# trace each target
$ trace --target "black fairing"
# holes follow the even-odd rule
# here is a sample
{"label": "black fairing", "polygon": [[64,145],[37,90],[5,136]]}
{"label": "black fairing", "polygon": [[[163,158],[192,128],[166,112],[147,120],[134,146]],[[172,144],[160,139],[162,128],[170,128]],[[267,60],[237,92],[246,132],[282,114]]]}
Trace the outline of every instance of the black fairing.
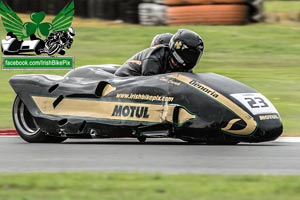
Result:
{"label": "black fairing", "polygon": [[[70,137],[91,137],[90,133],[94,131],[97,137],[132,137],[134,133],[148,129],[169,130],[170,136],[188,140],[196,140],[205,142],[225,139],[234,141],[259,142],[273,140],[280,136],[282,132],[282,122],[276,110],[270,113],[263,113],[263,119],[260,115],[253,115],[247,106],[231,96],[232,94],[247,93],[259,93],[253,89],[241,83],[223,76],[211,73],[198,74],[186,73],[174,73],[151,76],[127,77],[115,77],[113,73],[117,66],[108,65],[90,66],[78,68],[67,73],[64,77],[48,75],[16,75],[10,79],[10,83],[16,93],[20,97],[43,131],[53,135],[66,135]],[[51,108],[53,112],[64,102],[75,102],[71,100],[80,100],[95,103],[99,102],[104,105],[100,110],[104,110],[105,105],[111,105],[113,109],[109,111],[107,118],[94,117],[89,114],[81,116],[78,111],[76,115],[62,114],[48,114],[39,107],[33,97],[50,97],[55,99]],[[221,97],[230,100],[229,105],[235,104],[238,108],[233,109],[215,98]],[[146,121],[153,110],[158,117],[150,122]],[[163,118],[165,109],[172,112],[170,118]],[[135,115],[136,120],[122,115]],[[240,112],[250,116],[244,118],[240,117]],[[241,133],[237,133],[233,130],[244,130],[248,131]],[[231,126],[227,125],[234,119],[238,119]],[[143,114],[145,118],[144,122],[138,114]],[[113,89],[105,92],[106,86]],[[254,119],[246,123],[249,117]],[[169,100],[161,99],[169,96]],[[120,94],[129,94],[120,97]],[[114,115],[119,115],[116,119]]]}

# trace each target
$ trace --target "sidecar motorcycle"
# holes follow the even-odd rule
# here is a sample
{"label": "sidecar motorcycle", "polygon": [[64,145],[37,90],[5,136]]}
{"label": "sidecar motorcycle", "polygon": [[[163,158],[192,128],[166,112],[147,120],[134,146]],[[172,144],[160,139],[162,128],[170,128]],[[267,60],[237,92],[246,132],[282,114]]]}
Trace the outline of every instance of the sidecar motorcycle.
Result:
{"label": "sidecar motorcycle", "polygon": [[236,144],[240,142],[248,142],[252,143],[276,140],[282,133],[283,127],[279,113],[267,98],[255,90],[235,80],[213,73],[173,73],[150,76],[124,77],[116,77],[112,75],[118,66],[112,65],[100,65],[98,66],[85,66],[70,71],[65,76],[43,75],[17,75],[10,78],[10,83],[16,94],[12,112],[15,127],[20,136],[26,141],[32,143],[57,143],[62,142],[68,138],[110,138],[133,137],[142,142],[151,137],[165,137],[176,138],[192,143],[215,144]]}

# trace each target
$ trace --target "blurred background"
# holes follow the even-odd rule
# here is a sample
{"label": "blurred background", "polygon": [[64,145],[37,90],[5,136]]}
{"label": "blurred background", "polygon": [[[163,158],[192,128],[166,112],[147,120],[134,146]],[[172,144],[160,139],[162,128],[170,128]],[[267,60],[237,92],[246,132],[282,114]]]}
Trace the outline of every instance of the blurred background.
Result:
{"label": "blurred background", "polygon": [[[252,22],[270,21],[274,22],[283,20],[300,21],[299,5],[295,7],[291,6],[279,4],[276,2],[297,2],[297,0],[209,0],[74,0],[76,6],[74,15],[85,18],[95,18],[109,20],[120,20],[123,22],[147,25],[167,25],[190,24],[216,24],[220,25],[225,24],[244,24]],[[40,11],[44,11],[48,14],[56,15],[70,0],[8,0],[6,1],[16,12],[23,13],[28,13]]]}
{"label": "blurred background", "polygon": [[[150,25],[156,25],[195,24],[244,24],[250,22],[257,22],[263,20],[263,0],[75,0],[76,8],[76,16],[87,18],[96,18],[110,20],[121,20],[128,23],[138,23]],[[7,2],[16,12],[27,13],[39,11],[44,11],[49,14],[57,14],[61,8],[65,6],[71,0],[21,0],[7,0]]]}

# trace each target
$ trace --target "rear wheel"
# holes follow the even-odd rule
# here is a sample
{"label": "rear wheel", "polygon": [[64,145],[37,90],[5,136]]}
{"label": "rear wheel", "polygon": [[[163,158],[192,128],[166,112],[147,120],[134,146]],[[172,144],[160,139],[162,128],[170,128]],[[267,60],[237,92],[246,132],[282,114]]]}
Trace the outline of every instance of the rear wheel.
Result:
{"label": "rear wheel", "polygon": [[22,101],[19,96],[16,96],[15,100],[14,101],[12,115],[14,124],[16,129],[20,136],[21,137],[26,141],[30,143],[58,143],[62,142],[68,138],[62,137],[57,137],[46,135],[46,133],[42,131],[31,114],[28,110],[24,103]]}

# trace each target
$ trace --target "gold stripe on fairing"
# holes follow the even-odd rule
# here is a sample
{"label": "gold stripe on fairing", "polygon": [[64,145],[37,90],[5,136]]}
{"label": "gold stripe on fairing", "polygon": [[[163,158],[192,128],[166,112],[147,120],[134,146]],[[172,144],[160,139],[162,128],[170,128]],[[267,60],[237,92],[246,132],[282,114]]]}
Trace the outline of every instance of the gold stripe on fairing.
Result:
{"label": "gold stripe on fairing", "polygon": [[163,119],[166,119],[166,121],[171,122],[173,122],[173,115],[175,107],[176,106],[171,106],[171,107],[167,104],[163,106],[162,115],[161,115]]}
{"label": "gold stripe on fairing", "polygon": [[[190,113],[186,110],[184,108],[180,107],[178,113],[178,118],[176,123],[180,124],[179,125],[184,123],[188,121],[196,118],[196,116]],[[174,122],[173,119],[174,110],[176,106],[172,106],[168,105],[170,106],[165,106],[162,114],[162,118],[166,119],[166,121],[173,122]]]}
{"label": "gold stripe on fairing", "polygon": [[191,119],[193,119],[197,116],[191,114],[184,109],[183,108],[179,108],[178,123],[181,124]]}
{"label": "gold stripe on fairing", "polygon": [[[90,100],[76,99],[64,98],[54,109],[53,103],[57,98],[47,97],[34,96],[32,97],[39,109],[43,114],[54,115],[73,116],[95,118],[114,120],[126,120],[143,122],[160,123],[167,121],[173,122],[173,116],[174,110],[177,105],[171,105],[165,104],[165,105],[133,103],[121,102],[98,101]],[[186,122],[183,120],[190,120],[196,117],[193,115],[188,115],[182,111],[182,116],[178,116],[180,117],[182,123]]]}
{"label": "gold stripe on fairing", "polygon": [[[173,78],[187,84],[192,87],[205,94],[218,102],[222,104],[239,116],[242,119],[233,119],[227,123],[226,127],[225,127],[220,130],[222,130],[229,133],[239,135],[249,135],[255,131],[257,127],[257,123],[254,119],[254,118],[241,108],[229,99],[213,89],[204,84],[201,83],[186,76],[179,74],[172,74],[167,77]],[[235,122],[240,121],[238,120],[242,120],[246,123],[246,127],[242,129],[238,130],[229,130],[231,129]]]}

